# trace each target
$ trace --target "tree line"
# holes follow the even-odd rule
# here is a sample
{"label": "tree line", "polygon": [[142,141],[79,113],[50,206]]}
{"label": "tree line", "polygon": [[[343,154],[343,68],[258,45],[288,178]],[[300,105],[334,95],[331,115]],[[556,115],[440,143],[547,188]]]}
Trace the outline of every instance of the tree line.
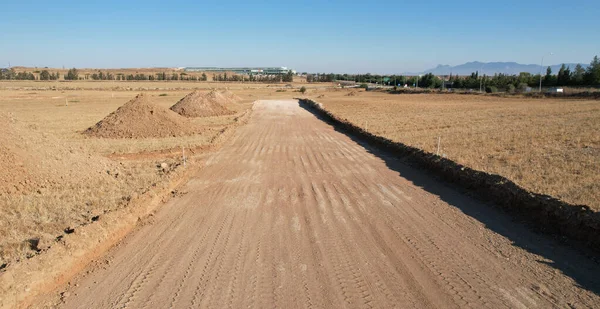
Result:
{"label": "tree line", "polygon": [[600,61],[597,55],[595,56],[586,70],[582,65],[578,64],[575,68],[570,68],[563,64],[558,72],[554,74],[549,66],[547,69],[545,75],[533,74],[527,72],[523,72],[517,75],[511,75],[499,73],[492,76],[484,75],[480,75],[479,72],[474,72],[468,76],[460,76],[454,75],[438,77],[430,73],[420,76],[386,75],[368,74],[336,74],[332,73],[306,74],[307,82],[319,82],[352,81],[359,83],[373,83],[389,85],[404,85],[417,86],[425,88],[439,88],[443,87],[474,89],[479,89],[479,87],[489,87],[493,90],[494,88],[509,91],[523,90],[528,87],[534,87],[539,86],[540,76],[542,80],[543,87],[566,86],[582,87],[583,86],[600,87]]}
{"label": "tree line", "polygon": [[551,67],[547,67],[545,75],[533,74],[527,72],[523,72],[517,75],[496,74],[492,76],[484,75],[480,77],[477,71],[466,77],[450,76],[449,81],[452,88],[479,88],[482,83],[490,93],[490,90],[499,89],[511,92],[514,91],[523,91],[528,87],[538,87],[541,79],[543,87],[569,86],[576,87],[581,87],[585,86],[592,87],[600,87],[600,61],[597,55],[595,56],[586,70],[579,64],[572,69],[563,64],[560,68],[557,74],[553,74]]}
{"label": "tree line", "polygon": [[289,72],[285,74],[265,75],[259,75],[249,74],[248,76],[244,75],[234,74],[227,74],[227,72],[221,74],[217,74],[213,75],[213,81],[219,81],[242,82],[246,81],[251,82],[264,82],[268,83],[287,82],[293,82],[293,73]]}
{"label": "tree line", "polygon": [[[161,72],[153,74],[147,74],[141,73],[131,74],[104,72],[100,70],[96,72],[82,74],[75,68],[71,68],[64,76],[64,80],[89,80],[144,81],[204,81],[208,81],[208,77],[205,72],[199,76],[195,75],[191,75],[185,72],[168,74],[165,72]],[[241,82],[245,81],[258,82],[293,82],[293,76],[292,71],[286,74],[280,75],[247,75],[229,74],[225,73],[221,74],[215,74],[212,81],[226,81]],[[59,72],[51,73],[47,70],[31,72],[22,72],[16,73],[13,68],[0,70],[0,80],[58,80],[60,77]],[[39,73],[38,77],[33,73]]]}
{"label": "tree line", "polygon": [[47,70],[37,71],[32,73],[30,72],[17,72],[13,68],[9,69],[0,69],[0,80],[34,80],[38,79],[34,73],[39,73],[39,80],[57,80],[60,78],[60,74],[57,72],[52,72],[52,73]]}

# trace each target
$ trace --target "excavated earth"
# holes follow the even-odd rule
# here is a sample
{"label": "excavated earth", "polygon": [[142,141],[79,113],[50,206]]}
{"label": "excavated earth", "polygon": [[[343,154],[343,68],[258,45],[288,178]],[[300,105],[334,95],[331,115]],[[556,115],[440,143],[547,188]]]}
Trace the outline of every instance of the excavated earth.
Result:
{"label": "excavated earth", "polygon": [[197,128],[185,118],[170,110],[157,105],[153,103],[148,95],[142,93],[126,103],[92,127],[83,132],[86,135],[94,137],[109,138],[155,138],[191,135],[200,132]]}
{"label": "excavated earth", "polygon": [[216,91],[212,91],[205,93],[197,90],[182,98],[181,100],[171,107],[171,110],[185,117],[204,117],[228,115],[236,113],[227,108],[226,105],[231,104],[231,100],[221,93]]}
{"label": "excavated earth", "polygon": [[600,305],[600,269],[596,262],[550,239],[534,233],[490,207],[338,132],[294,101],[257,101],[252,119],[218,151],[210,157],[199,174],[178,191],[188,193],[172,199],[152,218],[61,291],[53,306],[68,308],[330,308],[588,308]]}
{"label": "excavated earth", "polygon": [[232,102],[238,102],[242,101],[242,98],[238,96],[229,90],[225,90],[220,93],[226,98]]}

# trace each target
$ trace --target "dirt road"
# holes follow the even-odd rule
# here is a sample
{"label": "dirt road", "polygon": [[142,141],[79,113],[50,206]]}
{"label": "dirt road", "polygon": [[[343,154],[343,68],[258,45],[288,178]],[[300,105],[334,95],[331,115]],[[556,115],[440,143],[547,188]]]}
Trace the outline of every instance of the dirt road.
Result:
{"label": "dirt road", "polygon": [[87,274],[74,281],[60,305],[65,308],[392,308],[474,307],[510,308],[599,307],[599,267],[591,261],[525,229],[492,209],[373,150],[362,146],[320,120],[293,101],[258,101],[251,119],[224,147],[210,158],[201,172],[181,190],[186,193],[171,200],[150,220],[116,247]]}

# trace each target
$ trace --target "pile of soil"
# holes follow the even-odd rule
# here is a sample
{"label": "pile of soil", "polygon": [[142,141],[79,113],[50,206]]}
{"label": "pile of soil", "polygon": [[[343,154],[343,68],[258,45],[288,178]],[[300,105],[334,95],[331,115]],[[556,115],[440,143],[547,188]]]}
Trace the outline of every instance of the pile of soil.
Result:
{"label": "pile of soil", "polygon": [[232,102],[222,94],[216,91],[205,93],[199,91],[195,91],[187,95],[169,109],[185,117],[204,117],[228,115],[236,113],[227,108],[226,105]]}
{"label": "pile of soil", "polygon": [[226,91],[221,92],[222,95],[230,101],[234,103],[236,103],[242,101],[242,98],[238,96],[232,92],[228,90],[224,90]]}
{"label": "pile of soil", "polygon": [[192,135],[197,132],[196,128],[184,118],[170,110],[156,105],[150,101],[150,97],[144,94],[139,94],[133,99],[126,103],[115,111],[93,126],[84,131],[83,134],[94,137],[109,138],[150,138]]}

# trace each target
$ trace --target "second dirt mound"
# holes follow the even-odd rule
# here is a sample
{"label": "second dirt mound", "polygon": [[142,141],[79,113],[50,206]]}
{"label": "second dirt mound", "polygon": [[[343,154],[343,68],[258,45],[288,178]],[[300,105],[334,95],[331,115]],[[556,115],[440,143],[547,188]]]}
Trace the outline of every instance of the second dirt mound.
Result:
{"label": "second dirt mound", "polygon": [[242,98],[238,96],[232,92],[227,89],[226,90],[221,92],[222,95],[226,98],[232,102],[238,102],[242,101]]}
{"label": "second dirt mound", "polygon": [[181,136],[196,134],[196,128],[186,119],[168,109],[156,105],[151,102],[149,96],[144,94],[140,94],[122,106],[99,122],[94,126],[87,129],[84,134],[95,137],[110,138],[141,138]]}
{"label": "second dirt mound", "polygon": [[219,92],[213,91],[206,93],[195,91],[186,96],[170,108],[173,111],[185,117],[204,117],[228,115],[235,113],[227,108],[226,104],[232,103],[229,99]]}

